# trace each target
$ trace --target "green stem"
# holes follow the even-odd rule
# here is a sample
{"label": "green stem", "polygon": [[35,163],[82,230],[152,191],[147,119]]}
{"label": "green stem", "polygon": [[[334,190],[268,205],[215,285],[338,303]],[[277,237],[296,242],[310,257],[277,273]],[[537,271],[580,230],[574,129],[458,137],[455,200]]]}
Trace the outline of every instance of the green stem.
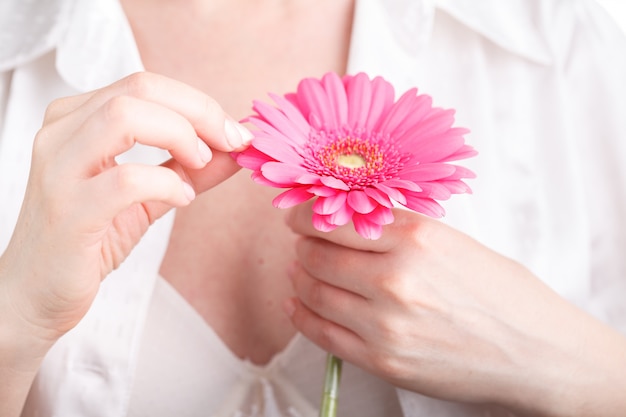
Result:
{"label": "green stem", "polygon": [[319,417],[335,417],[337,413],[337,405],[339,389],[339,383],[341,378],[342,360],[332,354],[328,353],[327,356],[325,380],[321,406]]}

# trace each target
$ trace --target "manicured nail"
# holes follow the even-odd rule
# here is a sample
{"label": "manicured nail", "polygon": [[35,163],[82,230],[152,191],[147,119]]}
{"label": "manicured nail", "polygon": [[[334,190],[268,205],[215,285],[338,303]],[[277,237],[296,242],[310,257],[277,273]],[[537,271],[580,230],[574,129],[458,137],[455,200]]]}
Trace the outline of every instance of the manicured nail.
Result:
{"label": "manicured nail", "polygon": [[212,152],[208,146],[202,139],[198,138],[198,152],[201,159],[204,163],[208,163],[212,158]]}
{"label": "manicured nail", "polygon": [[185,182],[183,182],[183,186],[185,195],[186,197],[190,202],[194,200],[196,196],[196,195],[195,191],[191,185]]}
{"label": "manicured nail", "polygon": [[252,140],[253,136],[250,131],[240,124],[230,119],[225,119],[225,130],[226,138],[228,142],[232,147],[235,150],[247,144]]}

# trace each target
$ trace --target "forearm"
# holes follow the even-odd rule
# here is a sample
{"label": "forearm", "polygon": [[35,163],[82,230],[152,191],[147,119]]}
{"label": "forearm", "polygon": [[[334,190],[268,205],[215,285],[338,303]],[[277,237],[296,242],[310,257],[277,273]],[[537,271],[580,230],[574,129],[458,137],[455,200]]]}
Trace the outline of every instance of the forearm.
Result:
{"label": "forearm", "polygon": [[528,345],[526,351],[528,359],[527,379],[523,384],[525,389],[519,391],[523,395],[513,396],[514,400],[508,407],[521,416],[546,417],[575,417],[579,416],[610,417],[622,417],[626,415],[626,337],[573,306],[569,306],[566,310],[567,319],[559,314],[554,317],[559,322],[546,327],[547,331],[552,333],[550,343],[539,341],[536,346]]}
{"label": "forearm", "polygon": [[34,325],[23,318],[19,310],[22,304],[19,298],[11,288],[6,271],[2,267],[2,262],[0,257],[0,405],[0,417],[16,417],[20,415],[30,388],[41,363],[45,355],[54,342],[42,329],[36,329]]}

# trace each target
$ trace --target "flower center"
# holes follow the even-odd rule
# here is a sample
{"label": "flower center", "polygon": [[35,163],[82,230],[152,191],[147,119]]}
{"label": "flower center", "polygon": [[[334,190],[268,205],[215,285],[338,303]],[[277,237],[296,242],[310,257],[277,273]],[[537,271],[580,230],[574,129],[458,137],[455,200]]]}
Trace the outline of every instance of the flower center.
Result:
{"label": "flower center", "polygon": [[353,137],[348,136],[334,141],[321,148],[319,152],[319,157],[322,164],[332,171],[342,174],[370,175],[380,170],[383,162],[383,154],[380,150],[378,144]]}
{"label": "flower center", "polygon": [[304,163],[307,168],[318,175],[334,177],[341,180],[353,189],[362,189],[395,177],[410,155],[401,153],[390,138],[382,136],[376,133],[356,131],[328,132],[321,130],[313,133],[305,149],[306,157]]}
{"label": "flower center", "polygon": [[338,155],[337,160],[338,165],[346,168],[353,169],[362,167],[366,165],[366,160],[359,154],[353,153],[351,154],[344,154]]}

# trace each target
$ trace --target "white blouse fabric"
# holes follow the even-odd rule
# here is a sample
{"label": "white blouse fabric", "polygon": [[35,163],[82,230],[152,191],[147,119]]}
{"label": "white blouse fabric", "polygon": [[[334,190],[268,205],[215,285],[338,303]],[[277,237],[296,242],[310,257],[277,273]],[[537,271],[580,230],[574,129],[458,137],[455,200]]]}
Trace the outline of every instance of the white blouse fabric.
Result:
{"label": "white blouse fabric", "polygon": [[[317,417],[322,391],[326,353],[299,334],[294,337],[283,351],[274,356],[267,365],[259,366],[235,356],[214,331],[183,297],[163,279],[157,279],[141,340],[135,379],[130,402],[129,417],[191,417],[209,415],[215,417]],[[397,394],[392,386],[347,363],[343,367],[339,415],[366,417],[402,417]]]}
{"label": "white blouse fabric", "polygon": [[[470,234],[488,246],[526,265],[561,295],[626,334],[626,63],[626,38],[593,0],[357,0],[348,68],[349,73],[361,71],[386,77],[401,92],[414,85],[432,96],[436,105],[457,110],[457,123],[472,130],[467,139],[481,154],[466,164],[479,176],[470,182],[475,194],[458,196],[444,204],[448,215],[442,220]],[[131,31],[117,0],[3,0],[0,4],[0,252],[7,246],[19,211],[27,179],[32,141],[47,105],[52,99],[100,87],[143,68]],[[123,265],[106,279],[94,304],[82,322],[55,345],[46,358],[29,397],[24,415],[52,417],[128,417],[138,362],[142,332],[173,218],[172,212],[156,223]],[[454,417],[491,415],[482,407],[449,403],[397,389],[404,416]],[[139,147],[125,155],[126,160],[158,163],[167,156],[157,150]]]}

